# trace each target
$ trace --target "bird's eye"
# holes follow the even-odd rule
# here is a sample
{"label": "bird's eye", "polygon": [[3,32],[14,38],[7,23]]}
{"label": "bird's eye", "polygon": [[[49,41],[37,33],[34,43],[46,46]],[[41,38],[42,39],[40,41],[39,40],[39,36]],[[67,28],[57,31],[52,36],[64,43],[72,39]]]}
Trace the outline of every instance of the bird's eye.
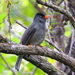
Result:
{"label": "bird's eye", "polygon": [[42,17],[41,15],[40,17]]}

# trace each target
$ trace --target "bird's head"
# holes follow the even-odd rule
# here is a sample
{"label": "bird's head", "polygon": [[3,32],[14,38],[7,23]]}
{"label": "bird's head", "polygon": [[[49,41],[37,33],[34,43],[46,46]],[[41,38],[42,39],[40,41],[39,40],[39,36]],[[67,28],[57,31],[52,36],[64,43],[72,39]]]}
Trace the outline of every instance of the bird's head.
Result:
{"label": "bird's head", "polygon": [[46,20],[46,19],[50,18],[50,15],[45,15],[42,13],[37,13],[34,18],[34,21],[41,22],[45,22]]}

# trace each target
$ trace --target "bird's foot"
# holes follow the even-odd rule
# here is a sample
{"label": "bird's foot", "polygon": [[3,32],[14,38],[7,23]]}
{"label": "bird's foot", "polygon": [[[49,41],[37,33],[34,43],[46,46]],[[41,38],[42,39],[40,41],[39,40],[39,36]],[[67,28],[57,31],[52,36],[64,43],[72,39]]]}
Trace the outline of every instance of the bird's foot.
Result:
{"label": "bird's foot", "polygon": [[45,46],[37,45],[40,47],[44,47]]}

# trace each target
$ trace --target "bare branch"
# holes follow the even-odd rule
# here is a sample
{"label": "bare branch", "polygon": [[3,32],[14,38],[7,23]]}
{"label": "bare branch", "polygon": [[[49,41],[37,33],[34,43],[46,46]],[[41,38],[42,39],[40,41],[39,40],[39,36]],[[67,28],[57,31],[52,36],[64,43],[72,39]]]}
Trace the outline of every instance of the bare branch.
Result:
{"label": "bare branch", "polygon": [[31,75],[34,75],[36,72],[38,68],[36,67],[35,67],[32,72]]}
{"label": "bare branch", "polygon": [[47,75],[67,75],[61,71],[57,71],[57,69],[55,68],[48,62],[43,58],[39,56],[35,55],[31,55],[29,56],[24,56],[24,60],[25,59],[32,63],[36,66],[43,70],[45,72],[49,74]]}
{"label": "bare branch", "polygon": [[53,45],[55,44],[51,42],[47,39],[44,40],[47,42],[51,45],[55,47],[55,50],[56,48],[59,52],[63,52],[55,45]]}
{"label": "bare branch", "polygon": [[[39,68],[42,69],[43,71],[46,72],[47,74],[49,74],[49,75],[67,75],[64,72],[58,70],[48,62],[46,60],[41,57],[36,55],[26,55],[24,57],[25,60],[27,60]],[[21,48],[20,49],[23,49],[25,51],[25,50],[23,49],[24,47],[27,47],[28,48],[28,46],[25,46],[23,47],[23,45],[20,45],[16,43],[15,42],[13,43],[13,41],[11,41],[11,47],[9,43],[10,42],[10,40],[5,37],[3,37],[0,35],[0,42],[7,42],[4,44],[3,48],[6,47],[6,49],[8,48],[9,45],[9,50],[5,50],[5,52],[10,54],[15,54],[16,53],[16,54],[19,54],[19,51],[18,48],[15,50],[15,46],[18,46],[18,47],[21,46]],[[31,48],[34,48],[33,50],[34,50],[35,53],[35,47],[29,47],[31,49]],[[14,50],[11,50],[12,49],[12,44],[15,44],[13,45]],[[3,49],[1,50],[1,48],[0,48],[1,51],[0,52],[2,51],[2,52],[4,52]],[[1,46],[1,44],[3,45],[3,43],[0,43],[0,46]],[[32,52],[32,50],[28,50],[31,51],[28,54]],[[14,50],[17,51],[14,53]],[[38,50],[36,50],[38,54]],[[8,43],[7,45],[6,43]],[[1,40],[2,40],[2,41]],[[4,41],[3,40],[4,40]],[[8,41],[8,42],[7,41]],[[7,46],[7,47],[6,47]],[[23,48],[22,47],[23,47]],[[39,47],[40,48],[40,47]],[[17,50],[18,50],[18,51]],[[21,51],[22,52],[22,51]],[[22,53],[21,53],[22,54]],[[33,53],[32,53],[33,54]]]}
{"label": "bare branch", "polygon": [[62,13],[60,14],[64,14],[67,18],[68,17],[71,22],[73,27],[75,28],[75,19],[74,18],[69,11],[66,10],[57,6],[44,1],[40,0],[36,0],[37,2],[38,3],[48,7],[51,8],[56,11]]}
{"label": "bare branch", "polygon": [[64,0],[62,0],[56,5],[59,6],[60,6]]}
{"label": "bare branch", "polygon": [[26,29],[28,28],[24,25],[23,25],[17,21],[15,20],[16,23]]}
{"label": "bare branch", "polygon": [[72,34],[71,42],[70,46],[69,55],[70,56],[74,58],[75,58],[75,53],[74,55],[75,51],[75,29],[73,29]]}
{"label": "bare branch", "polygon": [[75,61],[74,63],[75,59],[73,59],[73,58],[68,56],[68,55],[65,54],[60,52],[54,51],[46,47],[41,47],[43,48],[36,46],[38,47],[32,46],[28,46],[18,45],[20,44],[16,45],[11,45],[11,46],[8,44],[4,43],[0,43],[0,52],[11,54],[13,54],[22,55],[20,54],[24,55],[22,54],[26,55],[24,54],[29,55],[40,55],[49,57],[57,60],[63,63],[68,66],[74,71],[75,71]]}
{"label": "bare branch", "polygon": [[7,20],[9,24],[9,32],[10,34],[10,29],[12,29],[10,18],[10,8],[11,2],[10,4],[9,0],[7,0],[8,5],[7,3],[8,12],[7,17],[8,15],[8,20]]}

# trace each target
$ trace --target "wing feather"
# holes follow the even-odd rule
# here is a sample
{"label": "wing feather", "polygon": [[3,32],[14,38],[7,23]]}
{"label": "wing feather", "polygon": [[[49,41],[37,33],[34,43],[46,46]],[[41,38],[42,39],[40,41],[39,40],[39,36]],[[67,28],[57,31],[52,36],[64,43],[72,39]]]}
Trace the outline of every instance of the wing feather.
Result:
{"label": "wing feather", "polygon": [[36,31],[36,29],[34,27],[30,26],[24,33],[22,37],[21,42],[23,45],[28,45],[29,42]]}

